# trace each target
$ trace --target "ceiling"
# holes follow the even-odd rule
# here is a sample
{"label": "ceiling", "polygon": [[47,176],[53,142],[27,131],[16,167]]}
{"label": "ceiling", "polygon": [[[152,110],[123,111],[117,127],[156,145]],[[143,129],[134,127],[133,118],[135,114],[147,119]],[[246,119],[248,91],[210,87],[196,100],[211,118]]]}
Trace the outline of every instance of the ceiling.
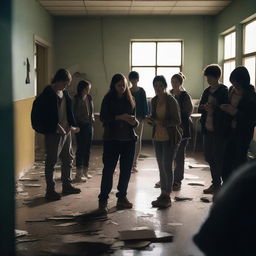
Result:
{"label": "ceiling", "polygon": [[61,16],[76,15],[84,16],[93,15],[162,15],[213,15],[217,14],[229,4],[230,4],[232,0],[182,0],[175,1],[173,0],[129,0],[131,1],[123,0],[105,0],[101,1],[95,0],[38,0],[39,3],[53,15],[63,15]]}

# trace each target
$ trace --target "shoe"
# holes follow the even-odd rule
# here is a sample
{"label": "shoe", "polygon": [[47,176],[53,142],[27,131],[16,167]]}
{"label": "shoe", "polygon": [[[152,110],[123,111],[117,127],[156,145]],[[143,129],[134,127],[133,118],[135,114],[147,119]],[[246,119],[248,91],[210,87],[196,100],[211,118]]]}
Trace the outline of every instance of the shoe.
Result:
{"label": "shoe", "polygon": [[98,211],[103,214],[107,214],[108,212],[108,207],[107,209],[108,202],[106,201],[99,201],[98,207]]}
{"label": "shoe", "polygon": [[93,176],[88,173],[88,168],[84,168],[83,170],[83,174],[86,179],[91,179],[92,177]]}
{"label": "shoe", "polygon": [[48,201],[56,201],[61,199],[61,195],[54,190],[52,191],[47,191],[45,195],[45,199]]}
{"label": "shoe", "polygon": [[137,173],[138,171],[137,167],[133,167],[131,171],[133,173]]}
{"label": "shoe", "polygon": [[173,187],[173,191],[177,191],[181,190],[181,183],[175,182],[174,181]]}
{"label": "shoe", "polygon": [[160,188],[161,187],[160,182],[159,180],[157,183],[156,182],[154,187],[156,188]]}
{"label": "shoe", "polygon": [[78,194],[82,191],[78,188],[74,187],[71,185],[66,185],[68,186],[63,186],[62,190],[62,194],[65,195],[74,194]]}
{"label": "shoe", "polygon": [[216,186],[212,185],[206,189],[203,190],[203,193],[206,194],[216,194],[219,190],[221,187],[220,186]]}
{"label": "shoe", "polygon": [[116,206],[117,209],[131,209],[133,206],[133,204],[129,202],[130,201],[126,198],[128,197],[121,197],[119,198],[118,198]]}
{"label": "shoe", "polygon": [[152,206],[154,207],[163,208],[167,208],[171,206],[171,200],[170,196],[164,195],[160,195],[157,199],[157,200],[151,202]]}
{"label": "shoe", "polygon": [[88,180],[84,177],[74,177],[76,178],[72,180],[72,183],[80,183],[85,182]]}

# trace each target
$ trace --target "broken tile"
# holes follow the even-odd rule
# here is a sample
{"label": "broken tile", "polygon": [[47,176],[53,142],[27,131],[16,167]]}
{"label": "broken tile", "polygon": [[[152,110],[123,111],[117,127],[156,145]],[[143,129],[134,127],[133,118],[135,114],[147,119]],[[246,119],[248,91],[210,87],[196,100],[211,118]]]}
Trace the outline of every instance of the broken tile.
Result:
{"label": "broken tile", "polygon": [[129,230],[125,230],[119,231],[120,239],[121,240],[143,240],[156,238],[156,236],[155,231],[147,227],[136,227]]}
{"label": "broken tile", "polygon": [[16,238],[19,237],[28,235],[28,232],[24,230],[19,230],[15,229],[15,236]]}

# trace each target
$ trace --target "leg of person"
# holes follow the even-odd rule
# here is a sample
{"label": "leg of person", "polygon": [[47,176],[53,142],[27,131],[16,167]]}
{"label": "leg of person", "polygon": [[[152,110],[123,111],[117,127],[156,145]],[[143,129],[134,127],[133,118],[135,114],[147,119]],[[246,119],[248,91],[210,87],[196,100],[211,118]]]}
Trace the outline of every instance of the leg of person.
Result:
{"label": "leg of person", "polygon": [[135,128],[135,132],[137,135],[137,139],[135,148],[135,152],[134,156],[132,172],[138,172],[137,165],[138,158],[141,150],[142,139],[143,129],[143,120],[141,119],[139,119],[139,123],[138,127]]}
{"label": "leg of person", "polygon": [[166,174],[164,170],[164,146],[164,142],[162,142],[154,141],[154,143],[155,153],[158,165],[160,177],[160,179],[161,193],[159,197],[155,200],[151,202],[152,206],[155,207],[159,207],[159,200],[161,200],[163,196],[162,193],[166,188],[167,186],[167,179]]}
{"label": "leg of person", "polygon": [[122,209],[128,208],[132,208],[133,205],[128,200],[126,196],[127,194],[127,190],[131,174],[131,170],[132,168],[135,150],[135,141],[129,141],[127,142],[121,142],[120,161],[120,169],[119,182],[117,187],[118,191],[116,195],[118,199],[117,204],[117,208],[124,208]]}
{"label": "leg of person", "polygon": [[90,154],[91,147],[93,135],[93,128],[91,124],[88,124],[86,127],[86,132],[85,145],[84,160],[84,164],[83,175],[88,179],[92,178],[93,177],[89,174],[88,173],[89,164]]}
{"label": "leg of person", "polygon": [[49,135],[45,135],[45,150],[46,154],[45,167],[45,171],[46,189],[46,193],[45,198],[48,200],[58,200],[62,197],[55,191],[55,183],[53,179],[54,167],[57,161],[59,154],[59,150],[58,152],[60,140],[61,135],[57,134],[47,134]]}
{"label": "leg of person", "polygon": [[181,183],[184,177],[184,169],[185,155],[186,149],[188,142],[188,138],[184,138],[180,143],[178,147],[177,152],[175,158],[175,164],[174,175],[174,179],[173,190],[176,191],[180,190],[181,188]]}
{"label": "leg of person", "polygon": [[76,175],[74,180],[72,181],[75,182],[82,182],[83,168],[84,165],[83,160],[83,156],[85,149],[85,139],[84,139],[86,132],[82,125],[80,128],[80,132],[76,134],[76,142],[77,146],[76,155]]}
{"label": "leg of person", "polygon": [[215,178],[214,169],[214,161],[213,157],[214,153],[213,146],[214,137],[212,133],[210,132],[206,132],[208,133],[204,135],[203,139],[204,153],[205,159],[208,163],[210,167],[211,174],[212,180],[212,185],[206,189],[203,190],[203,193],[206,194],[213,194],[214,192],[214,183],[217,183],[217,181],[213,180]]}
{"label": "leg of person", "polygon": [[103,152],[103,161],[104,167],[102,173],[101,186],[101,190],[99,196],[98,195],[99,201],[99,208],[105,210],[107,207],[108,196],[111,191],[113,183],[113,174],[115,170],[118,160],[120,153],[120,142],[116,141],[104,141]]}
{"label": "leg of person", "polygon": [[72,146],[71,133],[68,134],[64,136],[61,136],[62,140],[62,146],[60,154],[61,164],[61,171],[62,189],[62,193],[63,195],[72,194],[76,194],[81,192],[82,191],[78,188],[73,187],[71,184],[71,173],[73,158]]}

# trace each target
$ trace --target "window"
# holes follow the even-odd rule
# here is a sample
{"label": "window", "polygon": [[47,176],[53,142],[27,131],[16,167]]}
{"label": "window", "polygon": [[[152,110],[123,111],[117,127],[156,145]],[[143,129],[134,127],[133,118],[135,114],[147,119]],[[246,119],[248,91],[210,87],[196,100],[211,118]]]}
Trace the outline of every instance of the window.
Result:
{"label": "window", "polygon": [[254,20],[244,25],[244,40],[243,59],[243,64],[248,70],[250,74],[251,80],[251,84],[255,85],[256,83],[256,76],[255,78],[256,70],[256,20]]}
{"label": "window", "polygon": [[139,72],[140,78],[139,85],[145,89],[147,97],[151,97],[155,96],[155,94],[152,82],[156,75],[161,75],[165,76],[168,85],[168,89],[171,89],[170,82],[172,76],[176,73],[180,72],[182,67],[182,41],[159,41],[141,42],[135,41],[131,43],[131,70]]}
{"label": "window", "polygon": [[224,36],[224,54],[223,73],[223,84],[224,84],[229,87],[231,84],[229,80],[230,73],[232,72],[235,67],[236,46],[236,33],[234,32],[232,32]]}

